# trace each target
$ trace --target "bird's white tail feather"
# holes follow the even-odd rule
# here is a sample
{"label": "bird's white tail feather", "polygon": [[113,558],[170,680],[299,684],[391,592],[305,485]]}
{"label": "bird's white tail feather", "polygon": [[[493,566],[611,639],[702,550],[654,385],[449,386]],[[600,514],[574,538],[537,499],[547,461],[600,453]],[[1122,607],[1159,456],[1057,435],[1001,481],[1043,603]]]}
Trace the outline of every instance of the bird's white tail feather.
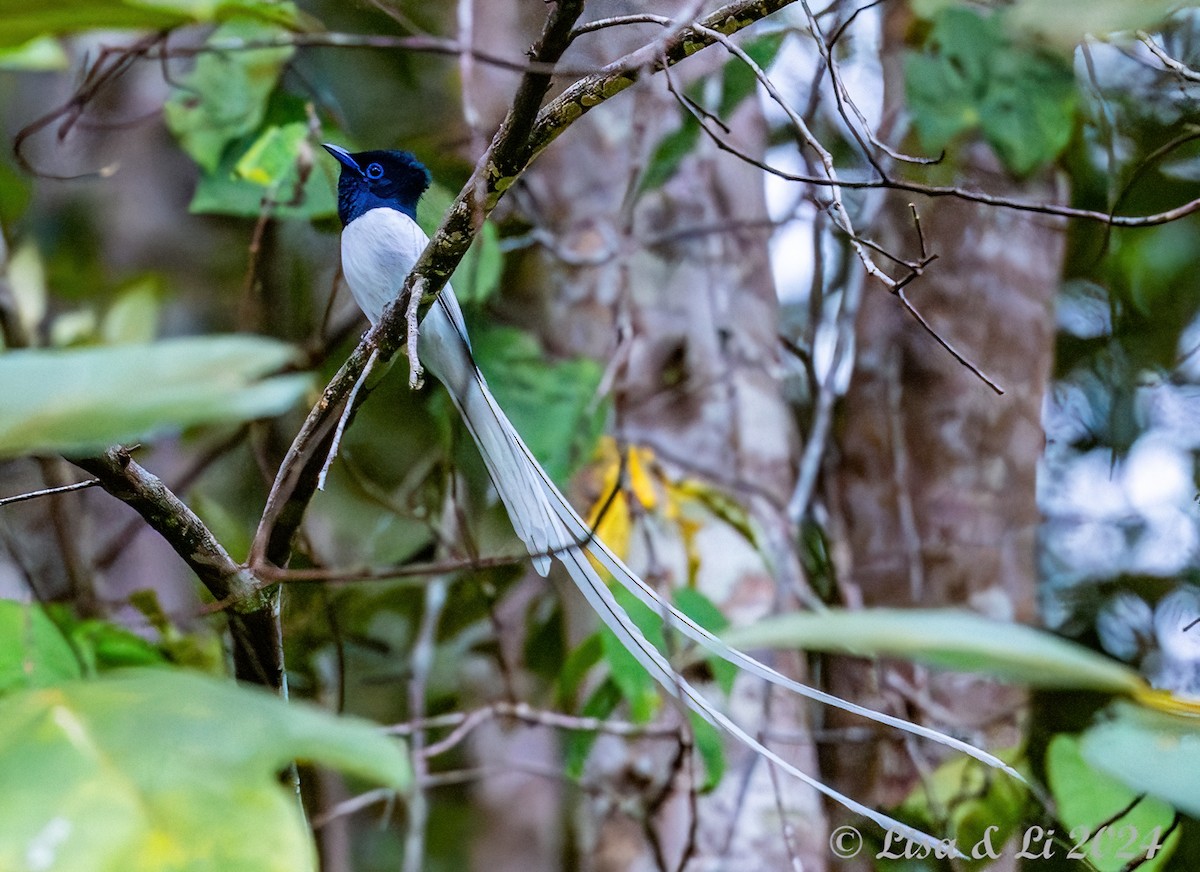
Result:
{"label": "bird's white tail feather", "polygon": [[[728,645],[683,614],[632,571],[593,534],[538,463],[495,400],[474,363],[456,302],[444,292],[426,318],[421,334],[421,352],[424,363],[447,388],[468,429],[478,445],[490,475],[518,535],[528,549],[540,574],[547,573],[550,554],[557,558],[604,624],[663,688],[693,712],[794,776],[855,812],[920,844],[939,845],[938,840],[866,807],[819,782],[779,757],[712,705],[679,674],[633,623],[586,555],[590,554],[611,573],[614,580],[661,616],[666,624],[713,654],[766,681],[806,697],[953,748],[1024,781],[1016,771],[992,755],[943,733],[858,705],[800,683]],[[447,321],[452,329],[431,329],[430,319]]]}

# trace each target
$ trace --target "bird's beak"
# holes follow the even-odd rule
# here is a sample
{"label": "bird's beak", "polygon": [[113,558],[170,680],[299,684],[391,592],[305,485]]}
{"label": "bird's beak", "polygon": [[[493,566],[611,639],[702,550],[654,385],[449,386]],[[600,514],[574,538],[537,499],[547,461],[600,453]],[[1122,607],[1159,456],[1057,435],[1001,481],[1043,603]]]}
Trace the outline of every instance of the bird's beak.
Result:
{"label": "bird's beak", "polygon": [[339,146],[329,143],[323,143],[322,146],[344,166],[362,175],[363,173],[362,169],[354,159],[349,152]]}

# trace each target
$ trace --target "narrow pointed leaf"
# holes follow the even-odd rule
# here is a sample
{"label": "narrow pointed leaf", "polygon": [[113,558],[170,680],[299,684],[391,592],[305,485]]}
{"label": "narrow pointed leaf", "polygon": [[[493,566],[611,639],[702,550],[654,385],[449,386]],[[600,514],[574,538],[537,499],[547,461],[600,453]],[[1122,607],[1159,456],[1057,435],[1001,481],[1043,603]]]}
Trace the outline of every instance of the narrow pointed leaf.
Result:
{"label": "narrow pointed leaf", "polygon": [[1038,687],[1083,689],[1133,695],[1145,686],[1138,673],[1123,664],[1049,632],[1018,624],[994,620],[963,610],[868,609],[864,610],[830,610],[819,613],[796,613],[771,618],[722,634],[725,641],[736,648],[795,648],[871,657],[898,657],[958,671],[979,672],[1007,681]]}
{"label": "narrow pointed leaf", "polygon": [[0,355],[0,396],[6,397],[0,408],[0,457],[34,453],[81,453],[103,449],[113,444],[148,438],[165,430],[206,423],[237,421],[274,416],[288,409],[302,397],[310,383],[307,375],[270,376],[296,358],[291,345],[247,335],[166,340],[147,344],[55,350],[19,350]]}

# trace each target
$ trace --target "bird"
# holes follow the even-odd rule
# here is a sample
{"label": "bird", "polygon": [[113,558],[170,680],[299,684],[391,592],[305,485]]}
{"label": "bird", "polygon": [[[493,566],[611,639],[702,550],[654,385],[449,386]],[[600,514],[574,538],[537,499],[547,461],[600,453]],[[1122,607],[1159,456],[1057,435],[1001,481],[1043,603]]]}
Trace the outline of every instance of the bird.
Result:
{"label": "bird", "polygon": [[[417,347],[421,365],[444,386],[478,448],[494,486],[517,535],[530,554],[535,569],[544,576],[556,559],[604,624],[670,696],[714,726],[845,807],[919,843],[933,846],[940,842],[836,791],[781,758],[711,703],[649,642],[620,605],[589,556],[674,630],[746,672],[795,693],[952,747],[1024,781],[1016,771],[989,753],[937,731],[868,709],[797,682],[720,640],[677,609],[621,561],[590,529],[541,467],[499,405],[473,358],[462,311],[448,283],[420,322]],[[410,151],[376,150],[353,153],[328,142],[322,146],[341,164],[336,194],[341,227],[341,268],[353,298],[371,323],[376,324],[395,298],[430,240],[416,222],[416,205],[431,182],[430,172]]]}

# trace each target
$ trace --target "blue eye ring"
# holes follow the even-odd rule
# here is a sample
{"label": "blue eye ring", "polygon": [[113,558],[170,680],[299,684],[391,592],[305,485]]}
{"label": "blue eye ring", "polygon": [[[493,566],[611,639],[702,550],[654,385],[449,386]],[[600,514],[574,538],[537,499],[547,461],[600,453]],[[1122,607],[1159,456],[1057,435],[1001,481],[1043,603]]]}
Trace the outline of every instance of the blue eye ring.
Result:
{"label": "blue eye ring", "polygon": [[369,164],[366,170],[366,174],[367,178],[374,180],[381,178],[384,173],[383,167],[378,162]]}

